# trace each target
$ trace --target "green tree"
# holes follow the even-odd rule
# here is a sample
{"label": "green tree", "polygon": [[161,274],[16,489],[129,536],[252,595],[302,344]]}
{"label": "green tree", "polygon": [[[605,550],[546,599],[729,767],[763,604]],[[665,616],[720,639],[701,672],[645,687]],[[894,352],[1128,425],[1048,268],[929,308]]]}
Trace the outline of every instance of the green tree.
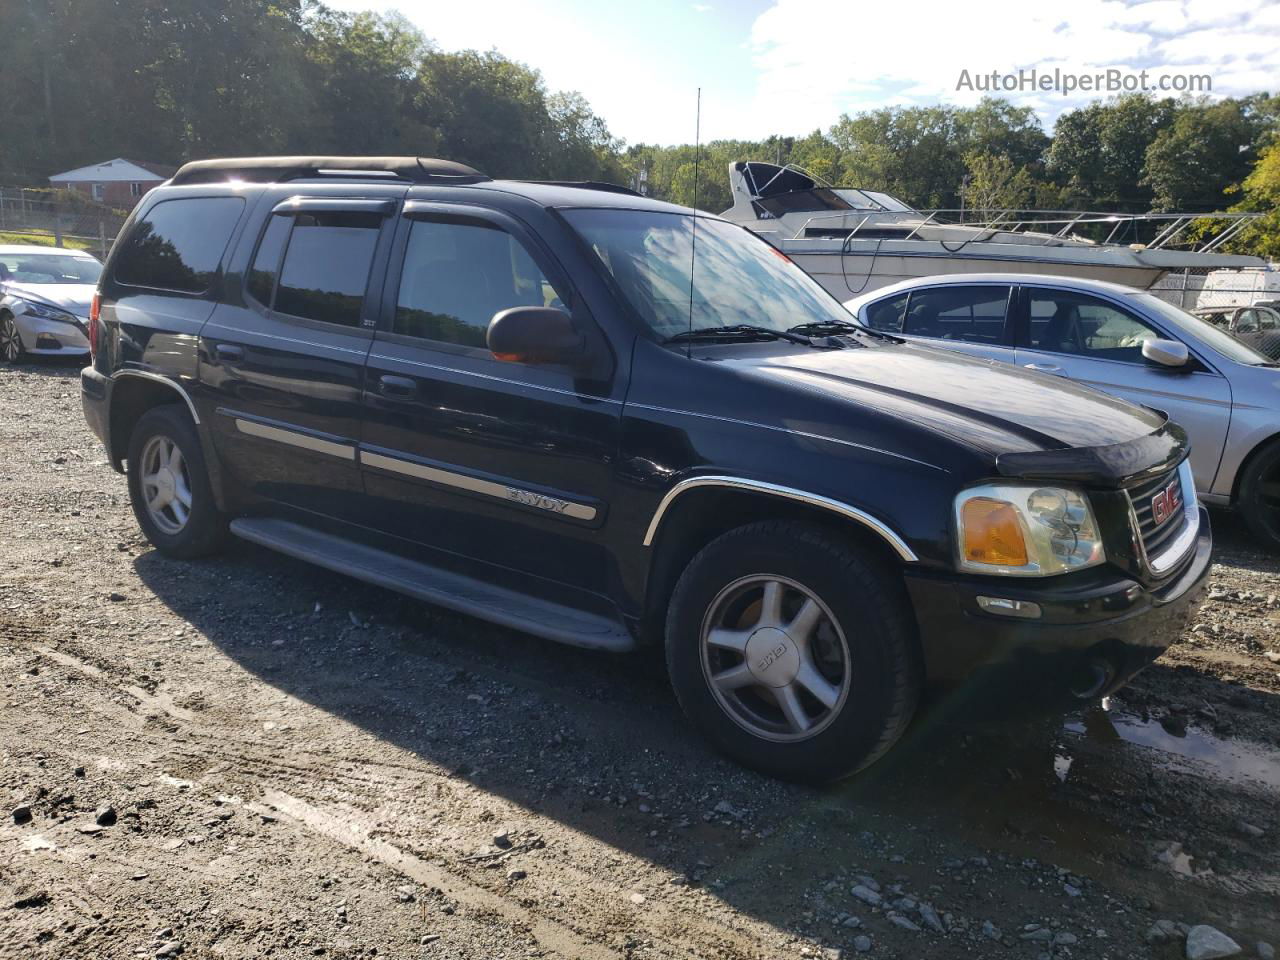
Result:
{"label": "green tree", "polygon": [[1020,167],[1006,154],[995,155],[976,152],[967,153],[965,161],[968,172],[962,190],[964,205],[977,219],[992,220],[1000,210],[1029,208],[1036,193],[1036,182],[1027,166]]}
{"label": "green tree", "polygon": [[1242,211],[1262,213],[1261,218],[1246,227],[1232,244],[1233,250],[1259,256],[1272,260],[1280,260],[1280,139],[1274,139],[1263,149],[1256,165],[1237,190],[1229,190],[1241,194],[1242,200],[1231,209]]}
{"label": "green tree", "polygon": [[1248,175],[1256,157],[1254,146],[1259,131],[1241,101],[1227,99],[1214,103],[1203,101],[1180,105],[1174,121],[1159,133],[1147,148],[1141,183],[1152,190],[1154,208],[1158,210],[1213,210],[1220,209],[1225,190]]}

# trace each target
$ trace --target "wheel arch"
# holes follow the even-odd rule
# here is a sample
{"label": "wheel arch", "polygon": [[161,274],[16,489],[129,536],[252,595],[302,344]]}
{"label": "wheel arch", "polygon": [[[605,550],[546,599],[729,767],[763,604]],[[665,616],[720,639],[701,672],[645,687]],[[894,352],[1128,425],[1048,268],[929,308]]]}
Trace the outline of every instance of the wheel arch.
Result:
{"label": "wheel arch", "polygon": [[642,636],[646,642],[660,640],[664,629],[666,608],[679,576],[698,552],[717,537],[740,526],[763,519],[783,519],[810,523],[853,543],[896,574],[905,563],[915,562],[918,558],[901,537],[881,521],[852,506],[820,496],[772,484],[729,477],[695,477],[676,485],[662,500],[646,532],[644,544],[651,550],[646,586]]}
{"label": "wheel arch", "polygon": [[1238,505],[1243,478],[1259,457],[1271,449],[1280,445],[1280,431],[1263,438],[1254,445],[1241,461],[1236,471],[1232,482],[1231,503],[1234,506]]}
{"label": "wheel arch", "polygon": [[121,370],[112,377],[108,421],[108,455],[113,468],[122,473],[131,436],[138,421],[147,411],[159,406],[170,405],[181,407],[190,416],[200,442],[214,497],[219,509],[227,509],[220,466],[206,429],[189,394],[179,383],[168,377],[144,371]]}

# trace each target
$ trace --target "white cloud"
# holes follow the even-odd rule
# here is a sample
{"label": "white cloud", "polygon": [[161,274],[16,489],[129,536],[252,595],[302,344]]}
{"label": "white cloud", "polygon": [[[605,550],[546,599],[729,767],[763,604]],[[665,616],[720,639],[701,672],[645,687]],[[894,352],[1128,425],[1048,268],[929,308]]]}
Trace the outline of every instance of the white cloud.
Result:
{"label": "white cloud", "polygon": [[[773,128],[798,133],[832,123],[840,114],[903,102],[971,104],[981,98],[982,92],[955,90],[961,71],[1013,73],[1033,67],[1091,74],[1111,68],[1211,75],[1214,95],[1236,95],[1279,86],[1274,53],[1280,46],[1280,4],[1253,0],[1153,0],[1132,4],[1117,0],[1074,0],[1068,5],[1002,0],[966,4],[905,0],[887,4],[852,4],[845,0],[779,0],[753,23],[750,42],[758,77],[752,113]],[[1055,92],[1013,92],[1001,93],[1016,103],[1034,107],[1047,124],[1061,111],[1101,95],[1093,92],[1064,97]]]}

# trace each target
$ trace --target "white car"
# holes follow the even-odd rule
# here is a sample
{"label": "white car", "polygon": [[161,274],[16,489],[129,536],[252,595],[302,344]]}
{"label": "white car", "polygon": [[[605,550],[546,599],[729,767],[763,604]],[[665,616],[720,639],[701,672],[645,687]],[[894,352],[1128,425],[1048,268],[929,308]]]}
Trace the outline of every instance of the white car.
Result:
{"label": "white car", "polygon": [[865,326],[914,341],[1068,378],[1165,413],[1189,434],[1196,491],[1206,504],[1236,507],[1255,534],[1273,549],[1280,549],[1280,365],[1228,333],[1144,291],[1091,279],[1013,273],[942,275],[905,281],[850,299],[843,305]]}
{"label": "white car", "polygon": [[88,315],[102,266],[96,258],[82,251],[55,247],[24,245],[0,245],[0,360],[10,363],[20,362],[26,355],[57,355],[80,356],[89,354]]}

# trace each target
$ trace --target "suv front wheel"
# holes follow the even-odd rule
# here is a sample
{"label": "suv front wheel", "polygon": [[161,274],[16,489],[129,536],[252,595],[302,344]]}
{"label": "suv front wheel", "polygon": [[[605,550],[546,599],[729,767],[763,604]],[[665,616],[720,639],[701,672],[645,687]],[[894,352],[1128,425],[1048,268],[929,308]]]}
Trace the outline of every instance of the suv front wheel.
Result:
{"label": "suv front wheel", "polygon": [[127,457],[128,488],[134,513],[148,540],[163,554],[188,560],[213,553],[221,546],[226,534],[226,519],[217,509],[208,478],[198,435],[186,411],[177,405],[164,405],[147,411],[137,421],[130,440]]}
{"label": "suv front wheel", "polygon": [[919,698],[920,670],[912,620],[901,583],[871,557],[825,531],[801,523],[772,521],[743,526],[716,539],[692,559],[674,590],[666,624],[666,651],[670,677],[682,707],[693,723],[723,751],[743,763],[775,776],[824,783],[854,773],[879,757],[903,734]]}

